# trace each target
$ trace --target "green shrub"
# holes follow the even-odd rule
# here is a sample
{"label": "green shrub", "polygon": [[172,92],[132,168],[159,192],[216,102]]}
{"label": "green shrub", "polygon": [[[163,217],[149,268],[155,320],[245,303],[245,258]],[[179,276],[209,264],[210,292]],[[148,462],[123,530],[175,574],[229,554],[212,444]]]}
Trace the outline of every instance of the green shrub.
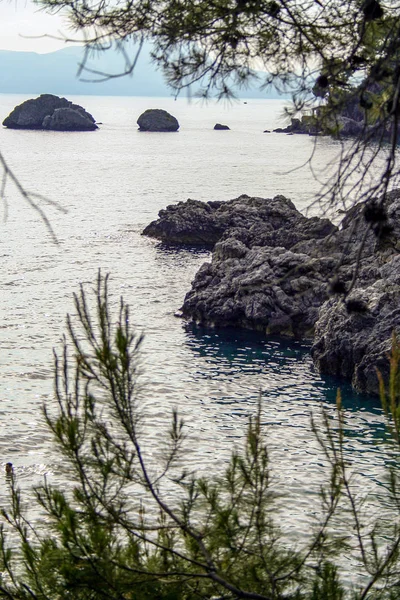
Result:
{"label": "green shrub", "polygon": [[[261,402],[249,423],[243,452],[233,452],[224,472],[217,479],[192,477],[179,468],[185,428],[176,411],[172,414],[168,449],[163,460],[155,465],[146,462],[141,445],[140,337],[131,330],[129,310],[122,300],[114,323],[108,296],[108,278],[98,275],[94,309],[82,287],[75,297],[77,319],[68,318],[68,335],[60,355],[55,355],[55,394],[57,406],[43,410],[71,485],[66,491],[46,483],[34,490],[36,502],[46,517],[36,531],[23,514],[21,495],[11,475],[11,506],[2,512],[0,597],[16,599],[95,599],[182,600],[200,598],[272,600],[296,600],[393,599],[399,596],[399,518],[400,502],[397,457],[399,442],[397,389],[398,351],[393,352],[390,398],[384,405],[393,436],[387,444],[391,460],[385,500],[392,516],[390,523],[363,521],[358,498],[354,496],[344,453],[344,414],[338,393],[336,421],[322,413],[323,433],[313,420],[313,430],[327,458],[330,469],[328,483],[321,488],[321,519],[304,546],[293,548],[274,520],[274,508],[283,501],[272,489],[269,457],[261,426]],[[351,547],[362,578],[348,585],[349,574],[342,573],[345,554]],[[353,529],[345,536],[338,534],[342,516],[347,524],[350,515]],[[9,543],[6,532],[10,530],[20,541]]]}

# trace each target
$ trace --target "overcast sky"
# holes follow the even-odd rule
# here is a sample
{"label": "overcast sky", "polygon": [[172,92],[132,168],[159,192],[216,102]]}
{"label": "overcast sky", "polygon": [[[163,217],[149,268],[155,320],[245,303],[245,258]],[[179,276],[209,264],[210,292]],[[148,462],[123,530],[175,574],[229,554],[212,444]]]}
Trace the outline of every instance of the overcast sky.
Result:
{"label": "overcast sky", "polygon": [[50,36],[65,37],[72,34],[68,28],[68,23],[66,19],[62,19],[59,15],[49,15],[41,11],[35,6],[31,0],[0,0],[0,50],[31,51],[42,53],[51,52],[66,46],[65,42],[52,39],[49,37],[37,37],[40,36]]}

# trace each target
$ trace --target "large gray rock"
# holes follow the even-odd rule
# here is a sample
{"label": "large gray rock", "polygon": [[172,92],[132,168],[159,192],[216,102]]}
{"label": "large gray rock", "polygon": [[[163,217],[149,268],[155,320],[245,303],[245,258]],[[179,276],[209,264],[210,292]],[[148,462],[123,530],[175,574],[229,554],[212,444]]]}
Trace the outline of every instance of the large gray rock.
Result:
{"label": "large gray rock", "polygon": [[198,245],[206,247],[213,246],[218,241],[228,225],[224,217],[228,217],[228,213],[222,213],[222,211],[218,211],[222,203],[220,202],[208,202],[206,203],[189,199],[185,202],[180,202],[175,205],[169,205],[166,209],[159,212],[159,218],[151,223],[144,229],[143,234],[172,244]]}
{"label": "large gray rock", "polygon": [[[340,259],[340,255],[325,256],[324,246],[330,245],[337,232],[336,227],[326,219],[307,219],[295,207],[291,201],[281,196],[268,200],[243,196],[226,204],[229,211],[237,213],[240,207],[240,223],[227,228],[214,249],[211,263],[206,263],[195,276],[191,289],[186,296],[181,311],[182,316],[208,325],[236,326],[263,331],[268,334],[274,334],[299,338],[312,338],[319,308],[328,297],[328,282]],[[248,218],[248,207],[255,209]]]}
{"label": "large gray rock", "polygon": [[163,132],[171,132],[179,130],[179,124],[176,118],[166,111],[161,109],[149,109],[140,115],[137,121],[140,131]]}
{"label": "large gray rock", "polygon": [[160,218],[145,229],[144,233],[168,242],[192,244],[215,245],[211,263],[206,263],[197,274],[181,310],[183,316],[208,325],[237,326],[260,330],[270,333],[303,337],[311,337],[319,306],[328,298],[326,282],[334,266],[333,259],[321,259],[315,252],[318,240],[323,240],[336,232],[336,227],[326,219],[306,218],[299,212],[291,201],[282,196],[266,199],[243,195],[228,202],[215,202],[203,203],[192,200],[169,207],[160,213]]}
{"label": "large gray rock", "polygon": [[313,335],[319,308],[328,297],[326,282],[335,266],[335,260],[312,258],[310,255],[294,252],[283,247],[257,246],[250,248],[233,236],[218,243],[215,247],[212,262],[204,264],[196,275],[191,291],[186,295],[181,311],[183,316],[210,326],[232,326],[258,330],[270,334],[310,339]]}
{"label": "large gray rock", "polygon": [[88,118],[81,111],[66,107],[67,108],[59,108],[54,111],[52,115],[47,115],[43,121],[43,128],[45,129],[59,131],[84,131],[88,129],[93,129],[93,125],[89,123]]}
{"label": "large gray rock", "polygon": [[280,195],[270,200],[245,196],[226,202],[203,203],[189,200],[160,212],[160,218],[149,226],[147,234],[167,242],[214,246],[211,262],[203,264],[196,276],[181,308],[181,316],[209,326],[231,326],[255,329],[271,334],[313,339],[312,356],[321,372],[349,379],[357,390],[369,393],[378,392],[377,367],[387,380],[389,363],[387,357],[393,330],[400,337],[400,191],[393,191],[383,201],[357,205],[346,215],[339,230],[326,219],[305,218],[290,201]]}
{"label": "large gray rock", "polygon": [[92,115],[82,107],[71,102],[64,98],[60,98],[50,94],[44,94],[35,99],[28,100],[17,106],[3,122],[4,126],[15,129],[46,129],[62,131],[87,131],[94,130],[98,128]]}
{"label": "large gray rock", "polygon": [[[221,239],[222,233],[239,227],[241,236],[245,238],[244,243],[250,244],[253,238],[262,245],[283,245],[287,247],[313,236],[325,237],[335,229],[327,220],[307,219],[299,212],[290,200],[282,196],[277,196],[271,200],[243,195],[235,199],[226,202],[216,201],[205,202],[189,199],[185,202],[180,202],[175,205],[171,205],[159,212],[159,218],[151,223],[144,229],[143,234],[158,239],[167,243],[193,245],[211,247]],[[295,227],[300,220],[302,224],[301,228]]]}
{"label": "large gray rock", "polygon": [[368,286],[355,289],[346,300],[332,298],[322,305],[316,325],[315,337],[312,352],[314,363],[321,372],[348,379],[357,391],[379,394],[378,368],[386,381],[388,381],[389,367],[388,357],[390,353],[393,332],[400,334],[400,257],[396,257],[386,271],[387,278],[383,276],[386,270],[382,270],[380,279]]}
{"label": "large gray rock", "polygon": [[[321,372],[345,378],[351,380],[353,387],[361,392],[379,393],[377,368],[388,381],[389,365],[388,356],[391,346],[393,332],[400,338],[400,190],[389,193],[384,204],[366,207],[358,204],[344,222],[346,229],[363,216],[363,221],[359,221],[359,237],[365,234],[367,226],[373,228],[366,237],[366,242],[358,264],[354,288],[346,297],[333,297],[321,306],[316,324],[312,354],[314,362]],[[356,267],[355,261],[352,262],[353,272]]]}

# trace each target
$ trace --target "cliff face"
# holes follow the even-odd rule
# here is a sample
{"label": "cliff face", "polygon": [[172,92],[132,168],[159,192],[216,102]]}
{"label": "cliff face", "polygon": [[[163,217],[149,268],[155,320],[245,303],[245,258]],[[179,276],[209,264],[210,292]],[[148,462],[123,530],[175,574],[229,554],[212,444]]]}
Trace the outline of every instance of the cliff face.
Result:
{"label": "cliff face", "polygon": [[356,206],[339,229],[326,219],[306,218],[295,207],[291,201],[281,196],[272,199],[252,198],[244,195],[228,202],[201,203],[190,199],[160,212],[160,218],[149,226],[143,233],[170,243],[214,245],[211,262],[203,264],[185,298],[180,314],[184,317],[209,326],[232,326],[259,330],[265,333],[307,339],[313,341],[312,354],[315,363],[321,372],[349,378],[358,391],[375,393],[379,390],[375,366],[387,374],[387,356],[393,330],[400,332],[400,273],[400,191],[389,195],[383,208],[385,219],[373,223],[365,206]]}

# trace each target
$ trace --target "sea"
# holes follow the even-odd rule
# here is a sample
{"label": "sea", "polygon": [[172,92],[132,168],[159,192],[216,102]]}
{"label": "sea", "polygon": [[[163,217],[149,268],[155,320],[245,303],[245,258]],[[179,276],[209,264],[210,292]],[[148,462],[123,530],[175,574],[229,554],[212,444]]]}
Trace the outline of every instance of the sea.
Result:
{"label": "sea", "polygon": [[[73,295],[82,284],[91,296],[99,269],[109,276],[109,289],[114,308],[122,295],[131,310],[131,320],[138,334],[143,334],[142,357],[143,409],[145,415],[144,454],[152,462],[163,452],[171,411],[176,407],[185,422],[186,436],[182,459],[188,469],[201,475],[219,474],[225,467],[232,451],[243,447],[248,419],[254,415],[261,397],[261,419],[270,453],[274,485],[285,499],[279,501],[285,528],[301,538],[308,532],[318,511],[320,484],[329,477],[327,462],[310,427],[311,414],[321,424],[321,409],[334,421],[337,389],[341,387],[346,416],[346,451],[357,494],[379,496],[385,477],[384,419],[378,398],[355,394],[346,382],[319,375],[313,365],[306,342],[264,337],[261,333],[231,329],[207,329],[176,317],[197,270],[212,256],[204,249],[169,247],[142,235],[142,230],[166,206],[190,199],[226,201],[244,194],[269,198],[281,193],[291,199],[300,211],[319,214],[314,199],[337,165],[342,147],[331,139],[263,132],[287,125],[284,100],[250,100],[227,103],[184,98],[163,98],[82,96],[68,98],[84,106],[100,124],[96,132],[55,132],[0,129],[0,150],[11,172],[2,178],[3,190],[0,248],[1,271],[0,368],[0,468],[11,461],[24,498],[29,499],[31,487],[46,480],[63,488],[72,484],[63,475],[62,462],[41,414],[43,405],[55,409],[53,349],[60,350],[68,313],[74,315]],[[165,108],[179,120],[180,130],[175,133],[139,133],[136,120],[146,108]],[[0,95],[0,119],[29,96]],[[44,213],[57,241],[39,213],[20,190],[26,190]],[[0,506],[8,505],[8,488],[0,485]],[[215,123],[228,124],[230,131],[214,131]]]}

